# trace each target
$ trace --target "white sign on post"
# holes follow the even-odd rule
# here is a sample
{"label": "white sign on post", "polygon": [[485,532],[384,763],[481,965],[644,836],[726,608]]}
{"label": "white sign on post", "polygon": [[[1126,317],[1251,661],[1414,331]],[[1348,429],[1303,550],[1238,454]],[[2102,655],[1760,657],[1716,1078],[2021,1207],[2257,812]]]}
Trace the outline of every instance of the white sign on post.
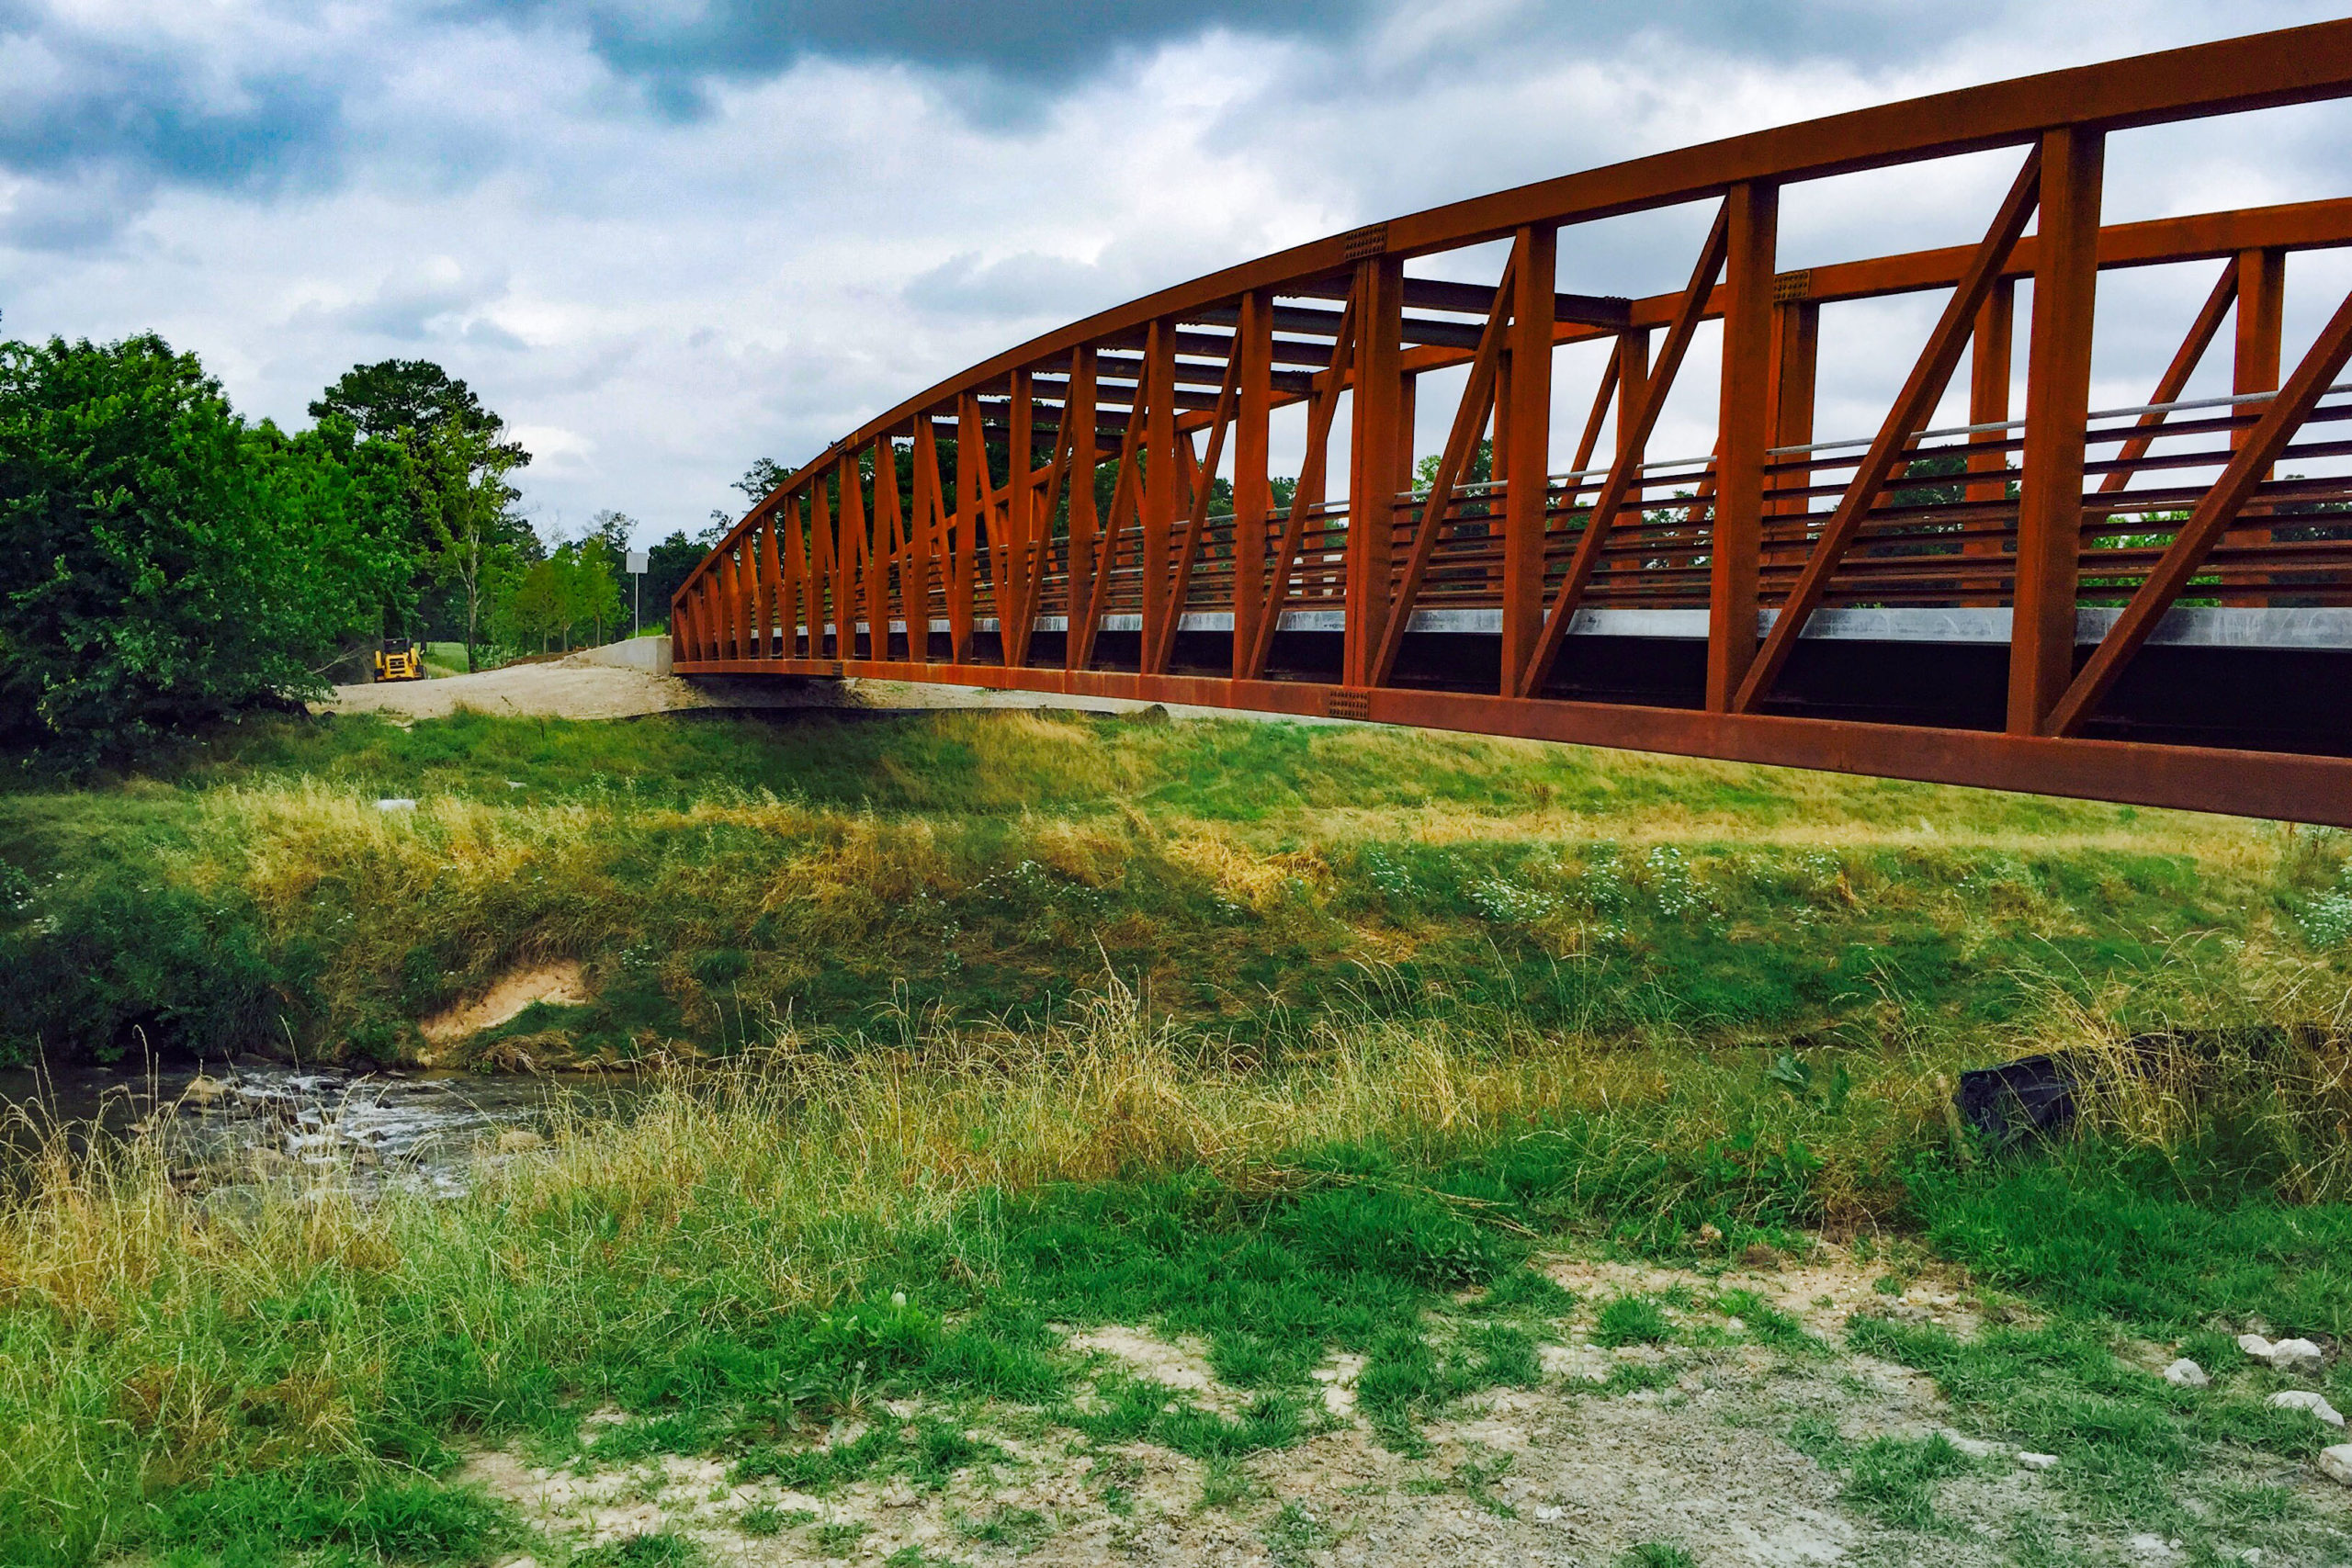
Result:
{"label": "white sign on post", "polygon": [[641,577],[649,569],[648,552],[640,549],[628,549],[625,556],[626,570],[639,581],[632,583],[632,637],[636,636],[639,628],[639,597],[641,591]]}

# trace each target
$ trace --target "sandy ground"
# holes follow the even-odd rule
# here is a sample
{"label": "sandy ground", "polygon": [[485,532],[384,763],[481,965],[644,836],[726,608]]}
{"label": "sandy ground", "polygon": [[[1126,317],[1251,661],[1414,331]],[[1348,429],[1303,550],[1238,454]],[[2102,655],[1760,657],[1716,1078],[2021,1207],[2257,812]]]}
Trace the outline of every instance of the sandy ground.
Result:
{"label": "sandy ground", "polygon": [[[326,707],[335,711],[381,713],[399,720],[446,716],[462,706],[491,714],[605,720],[695,709],[860,709],[871,711],[1043,707],[1126,713],[1153,705],[1139,702],[888,681],[771,677],[679,677],[604,663],[576,654],[561,660],[424,681],[337,686]],[[1262,716],[1226,710],[1169,705],[1170,716]],[[1297,722],[1334,722],[1313,717]]]}
{"label": "sandy ground", "polygon": [[[2261,1541],[2218,1540],[2210,1557],[2118,1519],[2084,1517],[2080,1483],[2026,1462],[2001,1435],[1967,1430],[1920,1373],[1843,1349],[1843,1324],[1855,1310],[1885,1311],[1974,1333],[1975,1305],[1931,1273],[1892,1302],[1834,1247],[1804,1266],[1740,1271],[1717,1280],[1652,1268],[1556,1258],[1548,1269],[1584,1304],[1554,1325],[1541,1386],[1476,1394],[1426,1426],[1427,1451],[1405,1455],[1380,1442],[1356,1416],[1353,1383],[1363,1359],[1335,1355],[1317,1374],[1324,1411],[1319,1431],[1294,1448],[1252,1455],[1224,1475],[1152,1444],[1096,1445],[1035,1408],[876,1402],[807,1440],[850,1443],[875,1423],[940,1416],[995,1451],[932,1489],[895,1477],[808,1494],[735,1475],[723,1459],[675,1454],[626,1464],[546,1466],[513,1450],[478,1454],[466,1477],[514,1502],[563,1553],[666,1532],[687,1538],[715,1568],[857,1562],[903,1568],[1011,1563],[1235,1564],[1253,1568],[1457,1568],[1493,1563],[1616,1568],[1686,1562],[1702,1568],[1810,1568],[1823,1564],[2170,1563],[2340,1564],[2352,1560],[2352,1495],[2305,1467],[2250,1453],[2191,1486],[2278,1488],[2300,1522],[2260,1526]],[[1846,1498],[1847,1476],[1815,1463],[1788,1439],[1805,1416],[1831,1419],[1847,1440],[1945,1436],[1968,1460],[1934,1491],[1935,1527],[1924,1533],[1892,1526]],[[1591,1303],[1621,1290],[1654,1292],[1680,1283],[1700,1294],[1740,1285],[1770,1298],[1824,1341],[1815,1351],[1770,1348],[1702,1307],[1682,1314],[1691,1343],[1603,1348],[1590,1340]],[[1117,1325],[1070,1337],[1099,1369],[1162,1382],[1171,1397],[1229,1413],[1250,1396],[1218,1383],[1199,1344]]]}
{"label": "sandy ground", "polygon": [[514,1020],[533,1004],[574,1005],[592,999],[581,964],[574,959],[514,970],[500,977],[482,994],[421,1021],[419,1030],[430,1046],[443,1046]]}
{"label": "sandy ground", "polygon": [[337,686],[328,706],[336,711],[381,713],[400,720],[446,716],[463,706],[490,714],[589,719],[623,717],[701,708],[783,708],[846,706],[832,682],[789,680],[687,680],[575,657],[425,681]]}

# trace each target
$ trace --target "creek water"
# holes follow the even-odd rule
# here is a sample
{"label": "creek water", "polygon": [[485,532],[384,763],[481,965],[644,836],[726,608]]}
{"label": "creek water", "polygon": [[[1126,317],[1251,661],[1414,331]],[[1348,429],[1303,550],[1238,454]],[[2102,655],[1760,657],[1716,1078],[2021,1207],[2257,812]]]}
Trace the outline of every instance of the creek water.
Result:
{"label": "creek water", "polygon": [[58,1134],[85,1148],[94,1140],[153,1140],[162,1148],[176,1186],[210,1192],[243,1190],[307,1174],[344,1177],[362,1198],[401,1188],[446,1197],[462,1192],[477,1160],[542,1129],[560,1107],[620,1112],[643,1091],[634,1080],[600,1076],[497,1077],[419,1073],[356,1073],[332,1068],[255,1065],[197,1068],[0,1070],[0,1183],[19,1179],[30,1151]]}

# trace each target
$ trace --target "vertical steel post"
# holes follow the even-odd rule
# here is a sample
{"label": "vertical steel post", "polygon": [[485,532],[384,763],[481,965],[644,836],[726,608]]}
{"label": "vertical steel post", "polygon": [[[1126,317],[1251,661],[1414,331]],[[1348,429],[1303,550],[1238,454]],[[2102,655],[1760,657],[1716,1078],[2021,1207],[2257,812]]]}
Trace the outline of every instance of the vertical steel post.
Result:
{"label": "vertical steel post", "polygon": [[846,660],[856,657],[855,623],[858,613],[857,568],[867,528],[855,451],[844,447],[836,461],[837,503],[834,562],[838,658]]}
{"label": "vertical steel post", "polygon": [[896,511],[895,451],[888,434],[877,437],[873,446],[873,474],[865,596],[868,626],[868,657],[877,661],[888,659],[889,569],[894,553],[890,541],[889,521]]}
{"label": "vertical steel post", "polygon": [[1170,604],[1172,530],[1179,505],[1180,459],[1176,450],[1174,369],[1174,322],[1156,319],[1148,329],[1142,386],[1146,420],[1139,536],[1139,566],[1141,573],[1141,637],[1139,666],[1147,673],[1158,673],[1154,653],[1164,645],[1164,621],[1174,611]]}
{"label": "vertical steel post", "polygon": [[1614,424],[1616,454],[1622,459],[1628,457],[1637,466],[1642,460],[1642,445],[1634,427],[1634,414],[1642,405],[1649,378],[1649,328],[1634,328],[1619,334],[1617,341],[1617,381]]}
{"label": "vertical steel post", "polygon": [[947,551],[947,617],[950,623],[951,660],[958,664],[971,660],[974,626],[974,581],[977,570],[977,542],[981,525],[986,461],[985,438],[977,395],[967,390],[959,397],[956,464],[956,509],[952,519],[953,537]]}
{"label": "vertical steel post", "polygon": [[1006,503],[1005,558],[996,562],[997,604],[1002,660],[1008,667],[1023,663],[1034,618],[1027,600],[1034,550],[1038,547],[1035,516],[1037,500],[1032,476],[1035,464],[1035,388],[1032,371],[1025,367],[1013,371],[1010,378],[1010,422]]}
{"label": "vertical steel post", "polygon": [[[1783,448],[1810,446],[1814,439],[1818,360],[1820,306],[1816,300],[1799,299],[1778,302],[1774,314],[1771,376],[1771,446]],[[1789,465],[1770,482],[1771,491],[1797,491],[1810,488],[1810,467],[1801,456],[1768,459],[1773,464]],[[1766,506],[1767,516],[1801,518],[1810,511],[1810,499],[1800,495],[1779,495]]]}
{"label": "vertical steel post", "polygon": [[[1408,371],[1399,376],[1397,418],[1398,440],[1397,444],[1398,469],[1395,491],[1399,494],[1409,494],[1418,485],[1416,448],[1417,430],[1418,374]],[[1467,482],[1466,472],[1462,482]]]}
{"label": "vertical steel post", "polygon": [[2012,734],[2037,734],[2072,680],[2103,164],[2103,131],[2069,126],[2043,134],[2040,211],[2030,346],[2007,727]]}
{"label": "vertical steel post", "polygon": [[752,658],[763,660],[772,658],[774,647],[773,631],[776,579],[774,568],[774,511],[772,507],[751,532],[748,543],[752,565],[752,613],[753,626]]}
{"label": "vertical steel post", "polygon": [[[1771,374],[1771,445],[1781,449],[1809,446],[1814,440],[1820,315],[1819,302],[1804,298],[1779,299],[1780,289],[1776,279]],[[1799,492],[1810,488],[1813,473],[1805,457],[1792,454],[1767,459],[1780,469],[1770,477],[1768,501],[1759,562],[1759,596],[1761,570],[1803,560],[1812,498]]]}
{"label": "vertical steel post", "polygon": [[759,656],[753,651],[760,585],[757,543],[758,530],[756,526],[743,530],[739,547],[738,593],[740,608],[739,658],[748,659]]}
{"label": "vertical steel post", "polygon": [[828,657],[824,640],[824,623],[828,614],[835,626],[835,639],[830,658],[844,658],[842,607],[834,592],[836,546],[824,474],[821,468],[813,475],[810,489],[810,558],[808,565],[809,632],[810,658],[817,660]]}
{"label": "vertical steel post", "polygon": [[[2016,281],[2005,276],[1995,280],[1977,315],[1971,345],[1969,424],[2003,423],[2010,417]],[[1971,507],[1993,507],[2006,502],[2011,469],[2006,446],[2007,432],[1992,431],[1972,438],[1967,466],[1971,478],[1963,491]],[[1975,517],[1964,524],[1963,556],[1999,558],[2004,552],[2006,527]],[[1966,579],[1962,586],[1973,592],[1963,603],[1981,605],[1998,604],[1997,579]]]}
{"label": "vertical steel post", "polygon": [[[2285,252],[2276,249],[2245,251],[2236,258],[2237,291],[2233,392],[2237,395],[2275,390],[2280,386]],[[2249,430],[2242,429],[2233,432],[2233,448],[2244,445]],[[2258,414],[2264,408],[2256,405],[2241,408],[2240,413]]]}
{"label": "vertical steel post", "polygon": [[1758,601],[1766,456],[1773,434],[1772,352],[1778,186],[1752,180],[1735,186],[1729,193],[1728,246],[1724,281],[1714,522],[1711,542],[1709,639],[1704,704],[1710,712],[1728,712],[1758,646]]}
{"label": "vertical steel post", "polygon": [[1358,264],[1354,286],[1357,307],[1344,596],[1343,681],[1348,685],[1368,685],[1383,638],[1390,603],[1401,394],[1402,263],[1399,258],[1381,254]]}
{"label": "vertical steel post", "polygon": [[940,544],[933,526],[940,506],[935,426],[932,413],[925,410],[916,416],[911,448],[912,481],[910,501],[909,535],[910,585],[907,594],[910,603],[909,649],[910,660],[930,662],[931,589]]}
{"label": "vertical steel post", "polygon": [[1545,535],[1548,524],[1548,468],[1554,348],[1557,231],[1550,225],[1536,225],[1518,231],[1509,345],[1498,375],[1494,479],[1503,481],[1500,659],[1498,691],[1509,696],[1532,656],[1542,626]]}
{"label": "vertical steel post", "polygon": [[1272,399],[1272,297],[1261,290],[1242,297],[1233,352],[1238,358],[1233,490],[1232,671],[1235,679],[1246,677],[1264,601],[1272,496],[1269,472]]}
{"label": "vertical steel post", "polygon": [[[1646,396],[1650,376],[1650,328],[1634,328],[1619,335],[1617,346],[1618,385],[1614,415],[1614,445],[1617,459],[1626,465],[1634,477],[1623,499],[1635,507],[1646,497],[1639,466],[1645,460],[1646,433],[1634,429],[1637,412]],[[1596,515],[1588,520],[1587,526],[1601,525],[1604,520]],[[1606,520],[1613,527],[1616,519]]]}
{"label": "vertical steel post", "polygon": [[[2282,351],[2285,252],[2278,249],[2259,249],[2242,252],[2234,262],[2237,280],[2233,387],[2235,395],[2278,390],[2280,385]],[[2254,592],[2222,595],[2224,604],[2259,606],[2268,603],[2268,574],[2241,571],[2232,574],[2256,586]],[[2223,547],[2257,545],[2276,538],[2273,526],[2231,530],[2223,538]],[[2250,425],[2233,430],[2233,449],[2242,446],[2252,430]],[[2267,404],[2241,405],[2235,412],[2242,416],[2257,415],[2267,410]],[[2256,516],[2267,508],[2249,505],[2241,516]]]}
{"label": "vertical steel post", "polygon": [[735,659],[742,657],[741,593],[737,547],[723,548],[718,559],[718,587],[721,615],[723,658]]}
{"label": "vertical steel post", "polygon": [[1077,351],[1062,416],[1071,427],[1072,466],[1069,479],[1069,529],[1065,646],[1065,667],[1078,669],[1081,626],[1091,603],[1098,528],[1097,474],[1097,355],[1091,345]]}
{"label": "vertical steel post", "polygon": [[799,659],[799,628],[801,622],[803,531],[799,496],[787,494],[779,504],[776,514],[778,532],[776,542],[779,560],[778,619],[781,630],[784,659]]}

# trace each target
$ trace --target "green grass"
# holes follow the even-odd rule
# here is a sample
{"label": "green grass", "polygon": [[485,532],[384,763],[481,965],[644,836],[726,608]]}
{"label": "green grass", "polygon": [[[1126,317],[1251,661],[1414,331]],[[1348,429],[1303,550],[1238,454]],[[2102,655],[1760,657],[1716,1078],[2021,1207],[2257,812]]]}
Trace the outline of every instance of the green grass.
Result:
{"label": "green grass", "polygon": [[2104,1314],[2154,1333],[2177,1333],[2216,1315],[2265,1317],[2337,1338],[2352,1337],[2352,1208],[2341,1203],[2295,1207],[2245,1200],[2271,1162],[2255,1148],[2240,1162],[2179,1153],[2075,1147],[2046,1158],[1966,1175],[1941,1164],[1924,1165],[1909,1178],[1913,1204],[1935,1249],[1970,1266],[1989,1282],[2028,1292],[2074,1309]]}
{"label": "green grass", "polygon": [[[1395,730],[993,713],[780,722],[702,716],[599,724],[460,715],[404,729],[371,716],[249,720],[136,774],[65,786],[21,777],[0,798],[0,955],[17,982],[0,1004],[0,1055],[135,1052],[139,1042],[217,1054],[268,1041],[392,1057],[417,1048],[414,1021],[518,962],[564,955],[587,964],[596,1002],[537,1024],[581,1054],[629,1058],[673,1041],[738,1043],[769,1018],[889,1038],[908,1015],[1043,1021],[1114,973],[1147,985],[1158,1007],[1247,1032],[1268,1049],[1334,1007],[1414,1016],[1505,1008],[1542,1027],[1808,1044],[1897,1030],[1987,1034],[2052,987],[2081,1001],[2159,974],[2291,973],[2346,944],[2321,916],[2345,871],[2343,837],[2108,806]],[[1836,1068],[1798,1055],[1795,1093],[1827,1107]],[[379,796],[416,797],[418,812],[385,818]]]}
{"label": "green grass", "polygon": [[1024,1553],[1040,1544],[1052,1534],[1052,1524],[1038,1510],[999,1506],[981,1517],[963,1519],[958,1525],[958,1534],[977,1544],[999,1547]]}
{"label": "green grass", "polygon": [[[2177,1389],[2120,1356],[2117,1330],[2107,1320],[2070,1316],[2036,1327],[1989,1326],[1969,1341],[1939,1328],[1863,1316],[1853,1320],[1849,1334],[1855,1348],[1928,1372],[1962,1417],[1987,1433],[2062,1461],[2052,1474],[2079,1517],[2187,1537],[2206,1537],[2217,1517],[2260,1523],[2258,1499],[2213,1496],[2206,1472],[2226,1473],[2230,1456],[2250,1452],[2305,1462],[2313,1458],[2334,1432],[2299,1412],[2268,1409],[2261,1396],[2284,1384],[2272,1374],[2217,1357],[2215,1384],[2199,1392]],[[1964,1464],[1919,1452],[1888,1450],[1869,1468],[1863,1455],[1849,1456],[1856,1488],[1907,1520],[1928,1521],[1930,1483]]]}
{"label": "green grass", "polygon": [[1788,1433],[1791,1444],[1826,1468],[1846,1472],[1843,1498],[1848,1506],[1888,1527],[1916,1532],[1961,1533],[1952,1522],[1938,1513],[1935,1503],[1939,1482],[1971,1470],[1973,1461],[1940,1432],[1920,1439],[1882,1436],[1860,1444],[1842,1438],[1833,1418],[1817,1415],[1800,1418]]}
{"label": "green grass", "polygon": [[1676,1543],[1661,1541],[1649,1541],[1638,1544],[1619,1554],[1613,1561],[1612,1568],[1695,1568],[1696,1560],[1687,1549]]}
{"label": "green grass", "polygon": [[[734,1048],[732,1063],[662,1078],[625,1124],[576,1120],[453,1201],[265,1201],[249,1213],[200,1209],[144,1145],[92,1164],[60,1145],[0,1201],[0,1561],[71,1568],[143,1550],[178,1567],[476,1562],[525,1539],[508,1512],[448,1483],[469,1445],[509,1441],[585,1464],[582,1419],[608,1404],[594,1463],[707,1453],[744,1478],[820,1493],[888,1476],[928,1490],[1005,1462],[964,1413],[1017,1406],[1104,1450],[1148,1441],[1200,1461],[1204,1507],[1247,1502],[1250,1464],[1322,1428],[1314,1368],[1337,1351],[1364,1357],[1358,1407],[1379,1440],[1406,1454],[1464,1396],[1536,1382],[1549,1325],[1589,1309],[1599,1343],[1715,1345],[1723,1315],[1792,1358],[1822,1348],[1753,1292],[1701,1289],[1575,1303],[1528,1262],[1555,1241],[1705,1263],[1826,1225],[1883,1225],[2051,1315],[1970,1340],[1865,1317],[1852,1343],[1933,1375],[1969,1424],[2059,1454],[2084,1506],[2257,1519],[2277,1500],[2216,1490],[2213,1456],[2308,1450],[2239,1363],[2195,1402],[2118,1358],[2127,1332],[2222,1356],[2207,1325],[2261,1314],[2277,1333],[2352,1333],[2352,1140],[2340,1070],[2346,953],[2313,936],[2345,872],[2341,838],[2112,807],[1363,728],[968,715],[852,723],[254,722],[141,776],[0,793],[0,1047],[246,1049],[262,1037],[401,1055],[420,1017],[517,961],[581,960],[596,1000],[514,1026],[585,1055]],[[2217,1028],[2094,1097],[2084,1137],[2000,1157],[1950,1133],[1949,1074],[2041,1045],[2105,1046],[2149,1026]],[[1864,1515],[1931,1530],[1957,1472],[1934,1445],[1845,1445],[1817,1435]],[[1217,1408],[1072,1353],[1056,1326],[1107,1324],[1197,1338],[1238,1404]],[[1595,1397],[1670,1383],[1679,1369],[1625,1362]],[[1439,1484],[1502,1505],[1478,1458]],[[418,796],[414,816],[378,813],[379,795]]]}
{"label": "green grass", "polygon": [[1639,1294],[1621,1294],[1603,1303],[1598,1313],[1593,1337],[1595,1343],[1606,1348],[1670,1344],[1677,1337],[1674,1323],[1657,1301]]}

